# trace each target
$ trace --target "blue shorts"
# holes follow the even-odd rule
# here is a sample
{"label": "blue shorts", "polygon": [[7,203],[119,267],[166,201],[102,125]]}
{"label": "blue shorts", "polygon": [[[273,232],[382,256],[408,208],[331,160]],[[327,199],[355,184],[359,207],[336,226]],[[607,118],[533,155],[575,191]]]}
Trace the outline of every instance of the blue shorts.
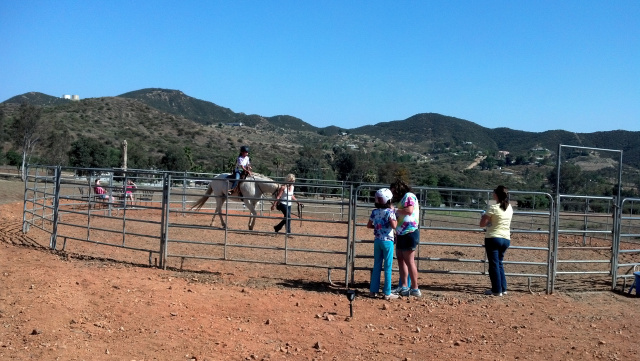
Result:
{"label": "blue shorts", "polygon": [[416,230],[407,234],[397,236],[397,240],[396,249],[403,251],[412,251],[416,250],[420,240],[420,236],[419,229]]}

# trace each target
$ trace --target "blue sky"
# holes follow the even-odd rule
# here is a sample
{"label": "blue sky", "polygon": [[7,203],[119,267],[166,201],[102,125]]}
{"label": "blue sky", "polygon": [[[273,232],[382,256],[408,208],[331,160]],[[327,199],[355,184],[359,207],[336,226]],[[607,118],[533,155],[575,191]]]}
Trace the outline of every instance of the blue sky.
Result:
{"label": "blue sky", "polygon": [[405,119],[419,113],[433,112],[465,119],[489,128],[505,127],[536,132],[558,129],[584,133],[619,129],[640,131],[640,0],[593,1],[440,1],[278,1],[64,1],[7,0],[0,3],[0,102],[31,90],[51,95],[78,94],[82,98],[111,96],[150,87],[182,90],[185,94],[241,112],[266,116],[289,114],[318,127],[334,125],[347,129],[382,122]]}

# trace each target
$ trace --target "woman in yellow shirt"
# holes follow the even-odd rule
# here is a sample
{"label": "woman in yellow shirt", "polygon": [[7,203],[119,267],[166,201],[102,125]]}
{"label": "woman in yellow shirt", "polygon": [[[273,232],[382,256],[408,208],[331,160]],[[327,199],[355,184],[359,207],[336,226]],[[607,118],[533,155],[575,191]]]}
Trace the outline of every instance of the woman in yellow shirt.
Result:
{"label": "woman in yellow shirt", "polygon": [[498,186],[493,193],[493,198],[498,203],[491,205],[482,217],[480,223],[480,227],[486,227],[485,242],[485,249],[487,256],[489,273],[491,284],[491,290],[486,290],[484,294],[497,296],[501,296],[507,293],[507,286],[503,263],[504,254],[510,245],[510,225],[513,214],[513,210],[509,203],[509,196],[508,189],[503,186]]}

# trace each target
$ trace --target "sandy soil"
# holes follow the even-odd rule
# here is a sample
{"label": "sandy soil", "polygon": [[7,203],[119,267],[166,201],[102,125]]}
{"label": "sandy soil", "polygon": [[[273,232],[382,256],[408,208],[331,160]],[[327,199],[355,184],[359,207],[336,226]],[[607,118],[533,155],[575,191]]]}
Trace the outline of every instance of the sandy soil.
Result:
{"label": "sandy soil", "polygon": [[[357,282],[352,319],[343,288],[328,285],[322,273],[300,268],[255,265],[237,262],[211,262],[201,271],[164,270],[114,259],[88,257],[78,253],[47,250],[48,238],[37,232],[21,233],[21,188],[0,180],[1,203],[0,210],[0,359],[7,360],[455,360],[463,359],[494,360],[640,360],[640,325],[637,321],[638,299],[611,292],[557,292],[552,295],[517,288],[504,297],[482,296],[480,292],[488,281],[477,288],[457,287],[456,282],[437,275],[421,275],[423,297],[387,301],[365,297],[367,282]],[[480,283],[475,278],[467,283]]]}

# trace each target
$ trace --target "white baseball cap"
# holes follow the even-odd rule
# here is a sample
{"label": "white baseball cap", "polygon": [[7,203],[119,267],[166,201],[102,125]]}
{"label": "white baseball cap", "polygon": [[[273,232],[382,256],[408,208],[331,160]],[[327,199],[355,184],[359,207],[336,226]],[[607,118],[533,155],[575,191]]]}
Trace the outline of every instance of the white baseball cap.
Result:
{"label": "white baseball cap", "polygon": [[376,191],[375,197],[376,199],[376,203],[381,204],[385,204],[394,197],[391,191],[387,188],[383,188]]}

